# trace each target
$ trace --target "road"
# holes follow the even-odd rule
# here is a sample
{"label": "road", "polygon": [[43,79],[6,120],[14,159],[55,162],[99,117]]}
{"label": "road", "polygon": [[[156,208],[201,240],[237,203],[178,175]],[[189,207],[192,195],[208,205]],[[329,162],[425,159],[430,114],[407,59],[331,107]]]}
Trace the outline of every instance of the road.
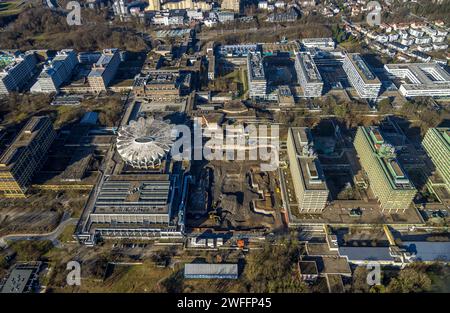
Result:
{"label": "road", "polygon": [[47,233],[37,234],[13,234],[0,237],[0,247],[5,248],[7,247],[7,241],[33,240],[49,240],[53,242],[53,243],[57,243],[57,239],[68,225],[76,225],[78,218],[69,218],[64,215],[62,220],[58,226],[52,231]]}

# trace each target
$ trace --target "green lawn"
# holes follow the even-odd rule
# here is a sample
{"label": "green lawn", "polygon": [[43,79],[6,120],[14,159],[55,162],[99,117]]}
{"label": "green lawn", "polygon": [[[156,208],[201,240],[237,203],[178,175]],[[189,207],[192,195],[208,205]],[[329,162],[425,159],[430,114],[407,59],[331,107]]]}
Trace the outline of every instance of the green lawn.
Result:
{"label": "green lawn", "polygon": [[169,268],[159,268],[150,262],[144,262],[143,264],[129,265],[116,265],[111,275],[104,281],[97,280],[86,277],[82,278],[81,286],[75,287],[68,286],[57,290],[59,292],[82,292],[117,293],[140,292],[157,292],[160,290],[159,283],[172,274],[172,270]]}
{"label": "green lawn", "polygon": [[228,79],[232,79],[234,83],[238,83],[242,85],[242,93],[241,98],[245,98],[246,94],[247,93],[249,88],[248,86],[247,71],[245,68],[241,68],[230,73],[225,76],[224,77]]}
{"label": "green lawn", "polygon": [[59,241],[65,243],[70,241],[74,241],[73,237],[72,237],[74,233],[76,225],[67,225],[64,230],[58,238]]}

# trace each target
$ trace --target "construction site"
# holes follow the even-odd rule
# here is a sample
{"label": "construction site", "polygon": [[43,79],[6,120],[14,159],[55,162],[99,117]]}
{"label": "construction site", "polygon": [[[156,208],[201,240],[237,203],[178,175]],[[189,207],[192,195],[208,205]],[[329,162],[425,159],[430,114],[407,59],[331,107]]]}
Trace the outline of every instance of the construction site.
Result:
{"label": "construction site", "polygon": [[187,227],[193,230],[200,230],[211,229],[217,231],[252,232],[265,233],[282,226],[282,222],[280,213],[281,201],[277,179],[274,172],[261,172],[260,163],[247,161],[243,162],[211,161],[205,166],[198,169],[199,173],[197,182],[191,186],[187,215]]}

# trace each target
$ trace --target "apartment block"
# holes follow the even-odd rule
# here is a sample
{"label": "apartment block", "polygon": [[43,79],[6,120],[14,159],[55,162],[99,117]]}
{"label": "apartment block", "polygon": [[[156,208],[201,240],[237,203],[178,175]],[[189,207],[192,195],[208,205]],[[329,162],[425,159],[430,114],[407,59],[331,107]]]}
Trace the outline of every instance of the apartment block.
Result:
{"label": "apartment block", "polygon": [[321,165],[314,151],[312,136],[309,129],[304,127],[290,128],[288,133],[287,148],[290,169],[295,192],[298,202],[300,212],[321,213],[325,207],[329,196],[329,192]]}
{"label": "apartment block", "polygon": [[395,211],[408,209],[416,193],[416,189],[408,177],[406,173],[397,159],[394,147],[386,141],[378,127],[366,127],[360,126],[357,131],[354,142],[355,147],[362,166],[368,177],[371,188],[375,196],[377,197],[383,211],[388,210],[388,211],[395,210]]}
{"label": "apartment block", "polygon": [[92,91],[97,92],[106,91],[108,86],[114,78],[121,62],[120,58],[120,54],[118,49],[104,49],[102,55],[98,61],[94,64],[88,76],[88,81]]}
{"label": "apartment block", "polygon": [[56,136],[56,134],[49,118],[45,116],[43,117],[32,117],[27,123],[17,136],[13,142],[0,158],[0,191],[6,197],[25,197],[25,193],[29,185],[34,174],[39,171],[46,158],[47,152]]}

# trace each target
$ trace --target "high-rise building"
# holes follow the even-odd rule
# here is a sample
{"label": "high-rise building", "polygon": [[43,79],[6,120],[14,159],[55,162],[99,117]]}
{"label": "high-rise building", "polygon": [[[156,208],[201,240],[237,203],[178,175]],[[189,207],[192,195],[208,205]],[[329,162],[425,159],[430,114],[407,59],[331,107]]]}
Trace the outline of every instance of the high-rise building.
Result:
{"label": "high-rise building", "polygon": [[[427,153],[430,157],[434,167],[434,172],[432,177],[430,178],[429,185],[436,195],[441,200],[443,200],[442,193],[436,189],[444,188],[443,193],[447,195],[450,194],[450,128],[443,127],[441,128],[430,128],[426,134],[423,141],[423,145]],[[434,177],[436,175],[439,177]]]}
{"label": "high-rise building", "polygon": [[407,210],[416,193],[416,189],[408,177],[405,171],[397,160],[394,147],[386,141],[378,127],[366,127],[360,126],[357,131],[354,142],[361,164],[368,177],[371,188],[381,205],[382,210],[397,210]]}
{"label": "high-rise building", "polygon": [[58,52],[49,65],[45,65],[42,71],[39,76],[37,81],[31,88],[31,92],[41,92],[46,93],[57,92],[62,84],[70,79],[73,70],[78,63],[77,53],[72,49],[65,49]]}
{"label": "high-rise building", "polygon": [[376,77],[362,58],[359,54],[355,53],[350,53],[345,55],[343,62],[343,68],[346,73],[351,84],[355,88],[360,98],[375,99],[378,97],[380,91],[381,85],[380,80]]}
{"label": "high-rise building", "polygon": [[145,9],[145,11],[160,11],[161,9],[161,5],[160,0],[148,0],[148,5]]}
{"label": "high-rise building", "polygon": [[295,192],[298,202],[300,212],[318,213],[322,212],[326,205],[329,196],[329,192],[321,165],[315,153],[313,146],[312,137],[309,129],[304,127],[290,128],[288,133],[287,148],[290,169]]}
{"label": "high-rise building", "polygon": [[216,77],[216,62],[215,57],[212,53],[211,56],[208,57],[208,79],[210,80],[214,80]]}
{"label": "high-rise building", "polygon": [[102,55],[98,61],[94,64],[88,76],[88,81],[90,86],[93,91],[98,92],[105,91],[108,86],[115,76],[121,62],[120,58],[120,54],[118,49],[104,49]]}
{"label": "high-rise building", "polygon": [[313,59],[310,54],[304,52],[296,53],[295,62],[295,67],[297,75],[298,82],[303,89],[304,95],[306,97],[320,97],[322,94],[323,86],[323,82],[321,76]]}
{"label": "high-rise building", "polygon": [[267,94],[267,81],[265,77],[265,73],[263,65],[263,58],[260,52],[249,52],[247,58],[247,67],[249,87],[249,92],[250,98],[255,99],[265,99]]}
{"label": "high-rise building", "polygon": [[28,53],[20,55],[4,54],[0,54],[0,94],[8,94],[14,91],[20,91],[33,75],[33,73],[36,67],[36,59],[33,53]]}
{"label": "high-rise building", "polygon": [[33,175],[40,169],[44,162],[48,151],[56,135],[49,117],[45,116],[41,117],[32,117],[20,132],[7,150],[3,154],[0,158],[0,191],[7,197],[25,197],[25,193]]}
{"label": "high-rise building", "polygon": [[223,1],[221,5],[221,9],[224,10],[232,11],[238,13],[240,12],[240,0],[223,0]]}
{"label": "high-rise building", "polygon": [[112,5],[114,13],[117,16],[124,17],[122,16],[127,16],[129,12],[128,11],[128,7],[129,1],[125,0],[115,0]]}

